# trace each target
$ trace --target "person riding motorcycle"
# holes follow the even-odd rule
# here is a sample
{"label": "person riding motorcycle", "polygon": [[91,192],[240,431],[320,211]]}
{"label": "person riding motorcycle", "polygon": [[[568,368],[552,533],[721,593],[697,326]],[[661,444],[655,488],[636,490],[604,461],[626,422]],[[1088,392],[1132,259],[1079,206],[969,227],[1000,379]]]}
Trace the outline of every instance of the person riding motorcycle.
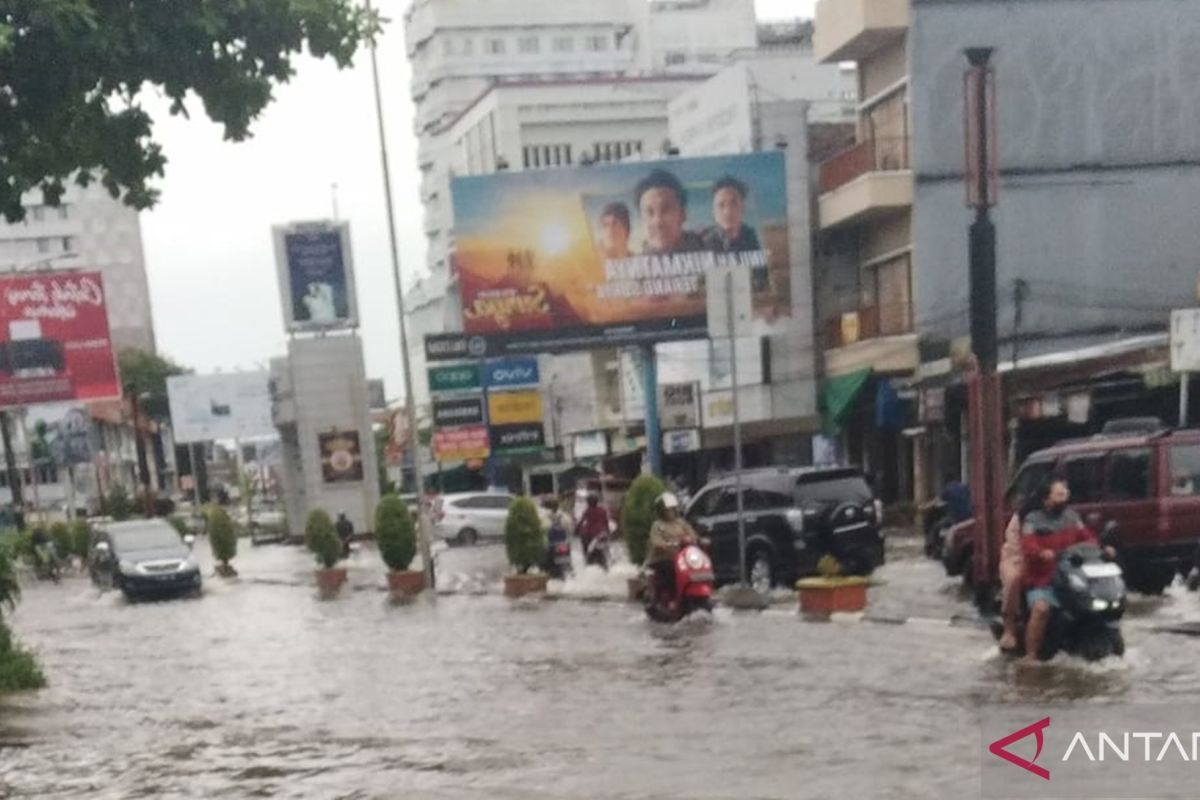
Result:
{"label": "person riding motorcycle", "polygon": [[659,518],[652,524],[650,531],[645,565],[654,571],[658,591],[662,593],[674,589],[674,568],[673,559],[681,547],[699,541],[696,533],[687,521],[680,516],[680,503],[674,493],[666,492],[657,498],[654,504]]}
{"label": "person riding motorcycle", "polygon": [[600,505],[600,497],[594,493],[588,493],[586,500],[586,508],[579,521],[577,531],[585,552],[592,541],[598,537],[610,535],[610,520],[607,510]]}

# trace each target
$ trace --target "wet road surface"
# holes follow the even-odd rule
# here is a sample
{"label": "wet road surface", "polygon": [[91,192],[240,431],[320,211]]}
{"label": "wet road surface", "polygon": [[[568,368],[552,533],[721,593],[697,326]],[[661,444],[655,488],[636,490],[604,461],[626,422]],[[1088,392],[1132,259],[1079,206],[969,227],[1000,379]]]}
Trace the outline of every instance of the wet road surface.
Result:
{"label": "wet road surface", "polygon": [[623,578],[591,574],[556,590],[575,596],[558,600],[510,602],[498,595],[502,547],[449,551],[439,561],[441,597],[393,607],[382,592],[383,572],[374,550],[363,549],[351,561],[350,591],[330,603],[316,600],[308,555],[283,545],[251,548],[243,541],[238,581],[208,580],[202,599],[132,605],[75,577],[58,586],[30,584],[12,621],[20,638],[38,652],[51,684],[44,692],[0,699],[0,797],[554,798],[632,800],[636,798],[977,797],[979,709],[991,703],[1168,703],[1195,696],[1197,640],[1153,631],[1159,625],[1200,621],[1200,599],[1177,586],[1162,600],[1135,598],[1126,624],[1127,658],[1093,667],[1063,658],[1043,667],[1025,668],[998,658],[985,631],[944,624],[953,616],[971,613],[952,581],[907,549],[885,567],[871,595],[872,616],[917,618],[907,624],[803,622],[786,602],[758,615],[718,610],[713,619],[669,628],[648,624],[634,605],[589,600],[623,594]]}

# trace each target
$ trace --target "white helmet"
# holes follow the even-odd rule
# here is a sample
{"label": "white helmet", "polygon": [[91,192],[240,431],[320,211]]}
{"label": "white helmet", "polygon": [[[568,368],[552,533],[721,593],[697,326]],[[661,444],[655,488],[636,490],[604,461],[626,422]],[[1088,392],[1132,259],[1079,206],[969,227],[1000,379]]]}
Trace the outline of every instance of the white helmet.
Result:
{"label": "white helmet", "polygon": [[658,497],[656,503],[660,509],[664,510],[673,509],[678,510],[680,506],[679,500],[675,494],[671,492],[665,492]]}

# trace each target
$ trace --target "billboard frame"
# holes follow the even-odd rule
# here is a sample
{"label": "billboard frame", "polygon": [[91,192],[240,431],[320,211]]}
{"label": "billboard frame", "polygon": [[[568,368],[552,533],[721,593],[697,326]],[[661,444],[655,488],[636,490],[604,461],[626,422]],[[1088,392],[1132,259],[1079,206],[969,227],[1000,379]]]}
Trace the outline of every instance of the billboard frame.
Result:
{"label": "billboard frame", "polygon": [[[356,280],[348,221],[315,220],[311,221],[298,221],[271,226],[276,259],[277,278],[285,329],[288,333],[318,332],[349,329],[354,330],[360,326],[360,320]],[[330,322],[318,322],[295,319],[294,290],[286,245],[287,236],[295,234],[313,234],[326,232],[337,233],[340,242],[342,269],[345,285],[347,317]]]}

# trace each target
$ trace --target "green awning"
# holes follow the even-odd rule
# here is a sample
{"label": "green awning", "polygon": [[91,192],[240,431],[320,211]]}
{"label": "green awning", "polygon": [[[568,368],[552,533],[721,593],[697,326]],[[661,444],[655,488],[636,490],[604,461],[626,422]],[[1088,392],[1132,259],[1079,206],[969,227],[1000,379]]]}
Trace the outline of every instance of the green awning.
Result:
{"label": "green awning", "polygon": [[870,379],[872,371],[868,368],[847,374],[826,379],[823,383],[820,394],[820,408],[825,432],[831,436],[841,429],[852,409],[859,394]]}

